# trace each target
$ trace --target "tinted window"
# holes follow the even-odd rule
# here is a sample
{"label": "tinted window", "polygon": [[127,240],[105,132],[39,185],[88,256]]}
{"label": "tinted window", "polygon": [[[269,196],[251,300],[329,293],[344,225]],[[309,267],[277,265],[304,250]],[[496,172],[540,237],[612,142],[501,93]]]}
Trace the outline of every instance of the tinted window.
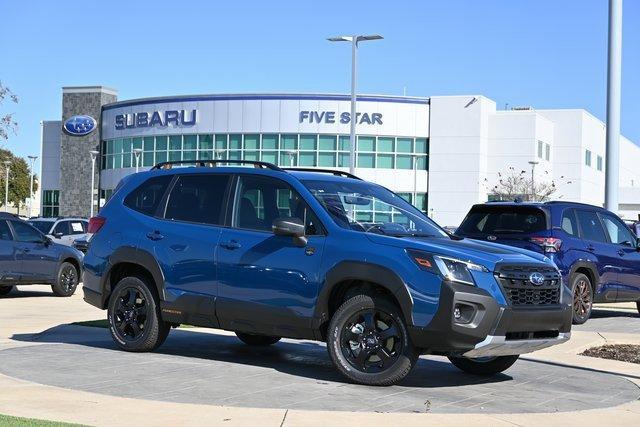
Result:
{"label": "tinted window", "polygon": [[0,220],[0,240],[12,240],[12,236],[10,230],[6,221],[2,220],[1,222]]}
{"label": "tinted window", "polygon": [[600,242],[606,242],[605,235],[598,217],[596,213],[587,211],[578,210],[576,213],[577,221],[580,227],[582,238],[593,241]]}
{"label": "tinted window", "polygon": [[274,220],[283,217],[294,217],[300,219],[306,226],[305,234],[310,235],[322,234],[322,229],[319,221],[313,212],[299,194],[283,181],[265,177],[244,176],[240,178],[235,199],[234,216],[234,226],[239,228],[266,231],[270,231]]}
{"label": "tinted window", "polygon": [[223,216],[224,197],[230,177],[222,174],[181,175],[173,188],[169,197],[165,217],[167,219],[200,223],[217,225],[222,224]]}
{"label": "tinted window", "polygon": [[61,233],[65,236],[70,234],[69,231],[69,221],[60,221],[54,228],[52,232],[52,234]]}
{"label": "tinted window", "polygon": [[15,234],[15,239],[20,242],[42,242],[43,238],[42,234],[37,230],[35,228],[24,222],[16,221],[11,221]]}
{"label": "tinted window", "polygon": [[125,197],[124,204],[127,206],[142,213],[149,215],[154,215],[168,186],[172,179],[172,175],[165,175],[152,178],[149,179]]}
{"label": "tinted window", "polygon": [[74,235],[83,234],[86,232],[86,223],[83,221],[77,221],[71,220],[73,221],[68,221],[70,234]]}
{"label": "tinted window", "polygon": [[579,236],[579,233],[574,211],[573,209],[566,209],[563,213],[562,222],[561,226],[562,230],[571,235],[577,237]]}
{"label": "tinted window", "polygon": [[602,218],[604,226],[608,236],[611,243],[618,244],[623,244],[627,245],[632,246],[636,240],[633,235],[627,226],[615,217],[608,215],[603,215]]}
{"label": "tinted window", "polygon": [[477,208],[474,208],[465,219],[457,231],[463,234],[511,234],[534,233],[547,229],[545,212],[540,209],[528,207],[512,206],[485,206]]}
{"label": "tinted window", "polygon": [[51,221],[29,221],[29,225],[30,224],[36,228],[44,234],[49,234],[49,230],[50,231],[53,224],[53,222]]}

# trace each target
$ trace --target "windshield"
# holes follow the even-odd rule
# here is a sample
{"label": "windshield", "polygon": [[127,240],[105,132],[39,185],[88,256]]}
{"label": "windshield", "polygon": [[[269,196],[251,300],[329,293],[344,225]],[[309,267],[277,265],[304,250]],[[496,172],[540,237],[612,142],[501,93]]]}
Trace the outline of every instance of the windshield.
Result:
{"label": "windshield", "polygon": [[308,180],[304,180],[303,183],[331,216],[336,223],[343,228],[364,232],[401,237],[413,236],[422,237],[448,237],[447,233],[417,209],[399,196],[380,186],[365,182],[355,181],[351,182]]}
{"label": "windshield", "polygon": [[44,234],[48,234],[50,230],[53,223],[50,221],[28,221],[28,223],[37,229]]}

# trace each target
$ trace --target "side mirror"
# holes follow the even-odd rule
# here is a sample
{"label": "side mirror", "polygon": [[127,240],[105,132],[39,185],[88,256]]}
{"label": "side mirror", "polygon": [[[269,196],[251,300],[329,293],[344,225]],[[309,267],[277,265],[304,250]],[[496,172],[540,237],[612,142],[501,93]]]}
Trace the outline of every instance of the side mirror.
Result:
{"label": "side mirror", "polygon": [[53,236],[57,239],[59,239],[65,235],[61,232],[55,232],[57,233],[53,233]]}
{"label": "side mirror", "polygon": [[293,238],[293,243],[297,246],[306,246],[307,242],[307,238],[305,236],[305,225],[299,218],[287,217],[275,219],[272,225],[272,230],[275,235],[282,236],[289,236]]}
{"label": "side mirror", "polygon": [[46,246],[48,246],[52,244],[53,242],[49,237],[45,236],[44,237],[42,243]]}

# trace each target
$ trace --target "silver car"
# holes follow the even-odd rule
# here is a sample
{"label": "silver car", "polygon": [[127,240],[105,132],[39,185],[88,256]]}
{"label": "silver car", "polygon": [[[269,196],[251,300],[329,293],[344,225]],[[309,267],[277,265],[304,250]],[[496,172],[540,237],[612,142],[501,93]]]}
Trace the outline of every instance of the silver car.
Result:
{"label": "silver car", "polygon": [[75,239],[88,238],[88,220],[77,217],[59,217],[57,218],[33,218],[28,221],[30,224],[49,237],[56,243],[72,246]]}

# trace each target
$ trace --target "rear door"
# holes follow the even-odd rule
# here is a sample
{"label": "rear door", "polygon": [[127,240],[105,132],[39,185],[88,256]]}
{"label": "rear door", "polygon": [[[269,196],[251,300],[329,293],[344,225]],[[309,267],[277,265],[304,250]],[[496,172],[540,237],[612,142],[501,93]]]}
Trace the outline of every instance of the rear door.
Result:
{"label": "rear door", "polygon": [[640,300],[640,253],[637,246],[637,239],[625,224],[617,217],[611,214],[600,214],[605,230],[609,239],[609,244],[613,246],[618,255],[617,263],[619,268],[618,277],[619,284],[617,289],[616,300],[621,301],[633,301]]}
{"label": "rear door", "polygon": [[614,245],[610,244],[607,238],[600,219],[597,213],[593,211],[580,209],[576,209],[575,213],[581,239],[575,243],[583,250],[588,252],[588,257],[594,260],[600,277],[600,284],[595,284],[596,290],[596,295],[603,297],[608,300],[614,300],[616,296],[618,283],[618,275],[620,270],[618,248]]}
{"label": "rear door", "polygon": [[69,226],[69,233],[66,237],[65,244],[72,246],[75,240],[81,238],[86,238],[88,234],[86,234],[88,226],[87,221],[83,220],[68,220]]}
{"label": "rear door", "polygon": [[18,281],[20,277],[19,270],[19,265],[20,261],[17,261],[16,250],[12,234],[6,220],[0,220],[0,283],[13,284]]}
{"label": "rear door", "polygon": [[488,204],[474,206],[458,228],[455,234],[463,237],[494,242],[522,248],[543,253],[542,247],[530,241],[531,237],[551,237],[550,225],[547,212],[543,209],[535,206],[517,205],[494,205]]}

